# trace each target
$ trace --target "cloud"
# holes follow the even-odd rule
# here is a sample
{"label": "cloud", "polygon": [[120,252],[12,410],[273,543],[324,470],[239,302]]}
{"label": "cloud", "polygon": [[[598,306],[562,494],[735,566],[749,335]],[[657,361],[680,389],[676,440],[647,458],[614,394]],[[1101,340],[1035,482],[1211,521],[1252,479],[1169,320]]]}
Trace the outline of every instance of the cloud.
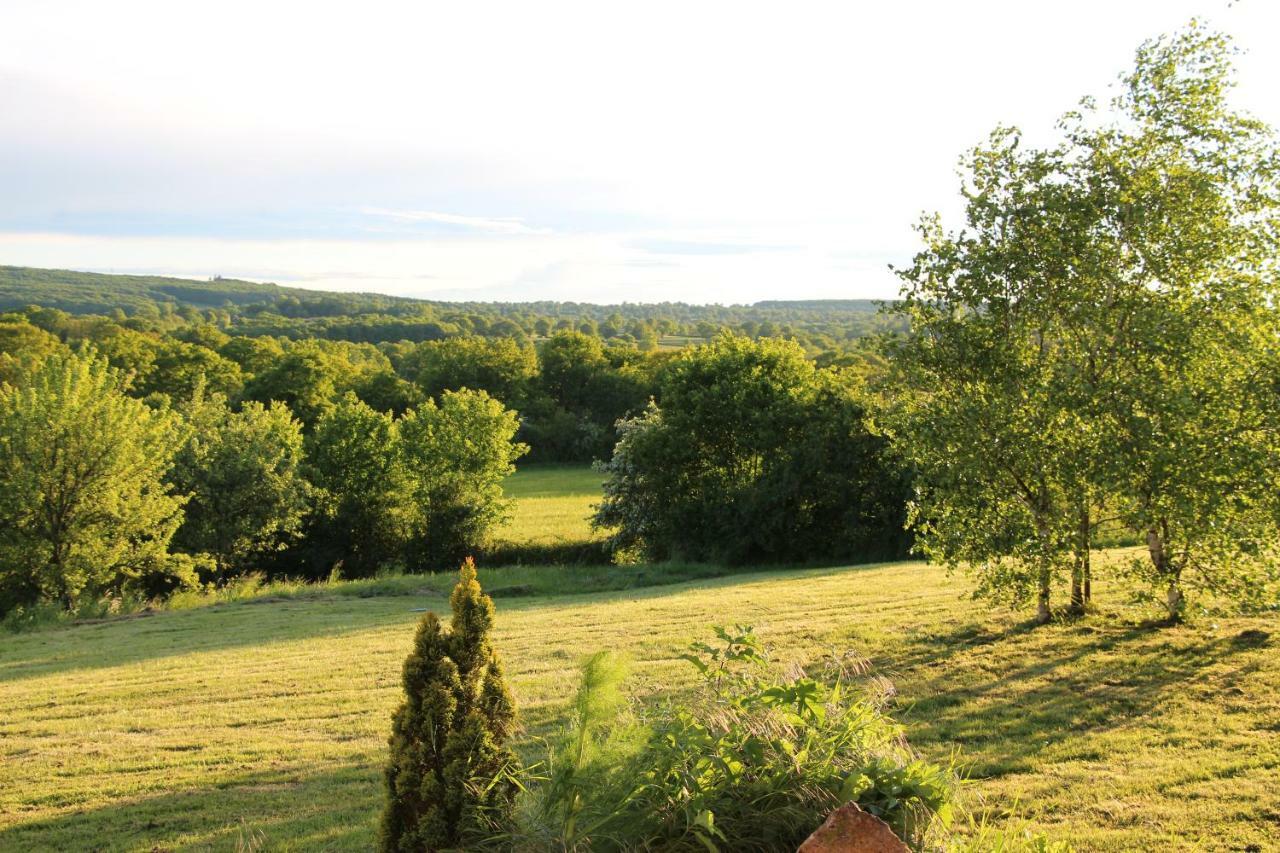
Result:
{"label": "cloud", "polygon": [[632,247],[646,253],[664,255],[732,255],[762,252],[784,251],[796,248],[795,246],[753,243],[712,242],[706,241],[669,239],[641,239],[630,242]]}
{"label": "cloud", "polygon": [[519,218],[511,217],[479,217],[432,211],[400,210],[371,207],[360,208],[361,213],[371,216],[382,217],[404,222],[416,222],[431,223],[502,234],[532,235],[552,233],[550,229],[534,228],[527,225]]}

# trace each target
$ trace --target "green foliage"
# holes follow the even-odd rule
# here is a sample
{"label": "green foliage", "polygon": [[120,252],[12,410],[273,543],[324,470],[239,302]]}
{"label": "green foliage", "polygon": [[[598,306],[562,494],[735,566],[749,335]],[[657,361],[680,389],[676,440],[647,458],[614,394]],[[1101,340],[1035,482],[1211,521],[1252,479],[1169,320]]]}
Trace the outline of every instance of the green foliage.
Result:
{"label": "green foliage", "polygon": [[1100,191],[1120,209],[1126,262],[1117,275],[1129,286],[1124,303],[1139,342],[1097,403],[1112,426],[1115,453],[1101,474],[1117,495],[1119,514],[1132,530],[1145,535],[1150,559],[1143,573],[1163,593],[1169,618],[1181,618],[1188,594],[1201,590],[1257,605],[1280,607],[1280,567],[1272,548],[1280,502],[1271,483],[1280,473],[1280,416],[1273,385],[1262,377],[1275,376],[1280,325],[1280,143],[1267,125],[1231,109],[1226,96],[1233,85],[1229,39],[1194,24],[1180,33],[1144,44],[1114,106],[1125,120],[1090,133],[1078,129],[1110,179]]}
{"label": "green foliage", "polygon": [[619,425],[619,441],[610,462],[601,468],[606,475],[605,497],[594,518],[599,526],[617,528],[612,540],[618,549],[641,548],[648,556],[768,562],[895,556],[905,549],[902,527],[906,480],[888,457],[884,440],[869,433],[858,393],[838,371],[816,369],[797,345],[786,342],[722,336],[709,345],[687,349],[671,362],[661,379],[662,405]]}
{"label": "green foliage", "polygon": [[306,474],[317,491],[316,508],[309,523],[308,544],[314,566],[325,569],[340,563],[343,576],[362,577],[372,575],[379,567],[399,559],[419,516],[413,501],[413,483],[399,451],[396,426],[389,414],[376,412],[349,394],[321,416],[306,443]]}
{"label": "green foliage", "polygon": [[950,823],[957,780],[950,771],[919,760],[905,744],[901,728],[891,721],[871,693],[860,691],[850,677],[865,672],[865,663],[849,656],[830,661],[820,676],[784,675],[770,663],[766,649],[748,626],[716,629],[718,644],[695,643],[686,657],[702,677],[693,695],[669,700],[646,717],[642,736],[621,716],[620,673],[613,657],[601,654],[587,660],[567,731],[552,752],[532,817],[545,823],[554,849],[579,850],[629,849],[766,851],[795,848],[839,805],[851,801],[882,817],[903,837],[918,843]]}
{"label": "green foliage", "polygon": [[317,489],[317,508],[311,519],[306,542],[312,575],[340,562],[344,576],[370,576],[381,567],[406,560],[412,570],[431,569],[482,550],[510,510],[501,485],[526,447],[513,441],[518,426],[516,416],[484,392],[464,390],[424,402],[397,421],[348,394],[321,417],[307,443],[307,477]]}
{"label": "green foliage", "polygon": [[538,353],[540,397],[530,401],[525,431],[538,459],[562,461],[590,461],[608,456],[616,441],[615,425],[620,419],[640,412],[648,400],[657,393],[655,370],[665,359],[659,356],[643,356],[636,350],[604,346],[600,339],[577,331],[566,330],[554,334],[540,346]]}
{"label": "green foliage", "polygon": [[478,337],[460,337],[421,344],[403,369],[417,374],[413,376],[426,398],[437,398],[445,392],[466,389],[483,391],[510,407],[519,407],[525,402],[537,370],[537,360],[532,348],[505,337],[492,341]]}
{"label": "green foliage", "polygon": [[1230,49],[1227,40],[1194,24],[1183,33],[1143,45],[1108,118],[1087,101],[1059,123],[1064,139],[1051,149],[1027,149],[1014,129],[1001,128],[968,156],[966,229],[948,234],[933,217],[919,228],[927,246],[904,271],[902,314],[911,320],[911,335],[893,343],[885,421],[920,478],[913,516],[925,553],[953,565],[970,563],[981,576],[980,590],[1018,600],[1037,594],[1041,619],[1048,618],[1051,587],[1070,574],[1073,606],[1082,607],[1090,591],[1089,557],[1099,526],[1114,517],[1149,543],[1148,579],[1166,589],[1169,616],[1179,617],[1188,584],[1231,595],[1270,587],[1275,561],[1254,559],[1275,534],[1278,413],[1266,377],[1274,372],[1280,221],[1280,152],[1268,128],[1229,109]]}
{"label": "green foliage", "polygon": [[137,393],[143,396],[150,394],[163,394],[175,401],[189,400],[200,386],[209,392],[231,397],[239,395],[243,385],[242,372],[238,364],[220,355],[211,348],[176,340],[166,339],[154,347],[154,362],[145,379],[137,384]]}
{"label": "green foliage", "polygon": [[210,554],[216,562],[220,579],[253,567],[258,558],[289,546],[300,534],[309,503],[310,486],[302,476],[303,446],[301,427],[283,404],[246,403],[239,412],[230,411],[220,394],[206,398],[199,391],[184,411],[190,428],[187,443],[178,454],[170,479],[179,493],[189,495],[183,521],[174,539],[174,545],[189,552]]}
{"label": "green foliage", "polygon": [[422,394],[416,385],[401,378],[390,367],[370,373],[359,380],[353,390],[358,397],[376,411],[389,412],[398,417],[402,416],[408,410],[422,401]]}
{"label": "green foliage", "polygon": [[412,653],[404,664],[405,701],[395,713],[385,776],[389,798],[380,822],[379,845],[381,850],[412,853],[464,848],[507,829],[516,791],[517,756],[505,745],[515,723],[514,705],[505,684],[500,663],[489,639],[494,613],[493,601],[481,591],[473,561],[465,561],[450,599],[453,617],[447,633],[434,613],[428,613],[419,624]]}
{"label": "green foliage", "polygon": [[34,325],[21,316],[0,316],[0,383],[16,383],[26,363],[37,362],[63,348],[57,337]]}
{"label": "green foliage", "polygon": [[0,610],[50,599],[69,609],[82,597],[134,591],[156,592],[192,581],[190,564],[170,559],[166,548],[181,519],[181,501],[163,481],[182,438],[175,414],[154,410],[124,394],[126,379],[91,350],[78,355],[58,351],[22,371],[15,384],[0,384]]}
{"label": "green foliage", "polygon": [[329,409],[337,393],[335,370],[323,351],[314,346],[292,348],[272,366],[252,378],[243,389],[245,399],[266,403],[276,401],[284,403],[307,428],[313,427]]}
{"label": "green foliage", "polygon": [[415,536],[416,560],[430,566],[460,559],[486,544],[495,529],[509,516],[510,502],[505,499],[501,482],[514,471],[514,461],[527,451],[527,446],[513,442],[518,426],[516,414],[481,390],[444,391],[437,402],[429,399],[405,416],[398,424],[399,444],[416,506],[423,518]]}

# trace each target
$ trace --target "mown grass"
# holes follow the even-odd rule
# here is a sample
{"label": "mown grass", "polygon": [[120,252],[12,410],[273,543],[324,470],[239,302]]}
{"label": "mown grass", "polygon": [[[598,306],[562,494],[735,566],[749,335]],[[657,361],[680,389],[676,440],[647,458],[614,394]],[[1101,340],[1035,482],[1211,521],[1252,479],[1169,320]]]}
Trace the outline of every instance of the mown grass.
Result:
{"label": "mown grass", "polygon": [[[752,622],[781,657],[807,663],[834,649],[858,648],[898,687],[897,714],[922,753],[945,762],[957,749],[973,780],[967,798],[1003,816],[1014,808],[1037,829],[1072,839],[1079,849],[1267,849],[1280,830],[1280,628],[1275,619],[1234,619],[1170,629],[1142,623],[1151,612],[1124,606],[1125,592],[1102,585],[1101,612],[1079,621],[1041,628],[967,600],[965,581],[916,562],[865,567],[777,570],[728,576],[711,565],[482,568],[481,578],[499,605],[498,639],[527,728],[520,748],[536,759],[537,737],[559,723],[581,656],[606,646],[634,657],[636,701],[689,684],[690,672],[678,655],[713,624]],[[399,673],[421,607],[445,611],[452,574],[315,584],[276,582],[177,597],[165,610],[0,638],[0,849],[320,849],[369,849],[382,794],[381,773],[390,713],[400,697]],[[505,535],[515,543],[592,535],[584,519],[598,494],[599,477],[585,468],[535,467],[508,481],[519,508]]]}
{"label": "mown grass", "polygon": [[547,545],[589,541],[603,538],[599,532],[592,529],[589,520],[594,506],[600,499],[603,475],[584,465],[525,465],[503,483],[506,494],[515,501],[513,516],[497,535],[499,541],[522,545]]}
{"label": "mown grass", "polygon": [[[1101,612],[1077,622],[1033,629],[1018,614],[994,613],[965,598],[966,582],[918,562],[864,567],[792,570],[586,594],[534,594],[500,598],[497,637],[526,725],[523,748],[536,752],[535,736],[556,724],[572,689],[575,663],[590,650],[609,647],[633,656],[638,699],[688,684],[691,671],[677,656],[712,623],[751,622],[782,658],[810,661],[833,649],[859,648],[898,686],[898,714],[919,750],[942,761],[958,749],[973,779],[970,794],[1002,813],[1013,806],[1038,829],[1073,839],[1079,849],[1269,849],[1280,832],[1280,629],[1274,619],[1242,618],[1175,628],[1145,625],[1146,612],[1123,607],[1120,592],[1104,588]],[[3,638],[0,663],[0,849],[231,849],[243,837],[280,850],[368,849],[381,799],[381,773],[390,712],[400,698],[400,664],[409,649],[417,607],[445,608],[443,578],[413,595],[347,595],[348,586],[289,600],[275,596]],[[481,580],[494,589],[510,583],[507,573],[491,570]],[[557,569],[524,569],[526,580]]]}

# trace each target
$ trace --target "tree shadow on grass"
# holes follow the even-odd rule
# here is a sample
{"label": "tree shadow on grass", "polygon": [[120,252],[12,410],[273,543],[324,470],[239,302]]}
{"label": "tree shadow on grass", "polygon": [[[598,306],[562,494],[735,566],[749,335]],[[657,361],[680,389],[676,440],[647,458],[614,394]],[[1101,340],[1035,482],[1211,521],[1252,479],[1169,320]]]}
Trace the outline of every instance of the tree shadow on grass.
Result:
{"label": "tree shadow on grass", "polygon": [[913,744],[959,747],[972,762],[969,772],[977,778],[1032,771],[1042,751],[1078,739],[1070,758],[1081,760],[1103,760],[1093,736],[1152,717],[1168,695],[1202,685],[1209,669],[1260,646],[1236,637],[1171,636],[1153,626],[1103,625],[1088,621],[1040,627],[1025,622],[1000,633],[974,624],[961,625],[949,633],[915,638],[893,662],[896,678],[910,682],[915,699],[899,716],[909,726]]}
{"label": "tree shadow on grass", "polygon": [[15,636],[0,652],[0,684],[83,669],[90,670],[200,653],[349,634],[407,621],[415,599],[403,596],[383,599],[334,598],[330,599],[278,600],[263,603],[246,602],[158,614],[148,618],[124,619],[64,627]]}
{"label": "tree shadow on grass", "polygon": [[248,774],[207,786],[136,797],[0,828],[0,850],[69,851],[216,849],[368,850],[374,846],[376,819],[383,797],[381,767],[346,765],[314,772],[285,770]]}
{"label": "tree shadow on grass", "polygon": [[[0,651],[0,684],[68,672],[120,666],[173,657],[349,634],[398,625],[409,631],[424,606],[442,613],[448,610],[447,594],[425,586],[419,593],[363,597],[336,595],[330,597],[264,598],[156,614],[142,618],[122,618],[53,628],[14,636]],[[620,600],[657,599],[694,590],[707,590],[775,580],[782,576],[817,576],[881,568],[885,563],[839,568],[760,567],[737,570],[708,566],[690,576],[687,567],[642,566],[627,570],[630,585],[618,587],[616,578],[593,578],[588,571],[574,567],[565,573],[580,574],[583,582],[550,593],[503,581],[501,568],[488,571],[482,581],[494,595],[500,613],[560,607],[587,602],[604,604]]]}

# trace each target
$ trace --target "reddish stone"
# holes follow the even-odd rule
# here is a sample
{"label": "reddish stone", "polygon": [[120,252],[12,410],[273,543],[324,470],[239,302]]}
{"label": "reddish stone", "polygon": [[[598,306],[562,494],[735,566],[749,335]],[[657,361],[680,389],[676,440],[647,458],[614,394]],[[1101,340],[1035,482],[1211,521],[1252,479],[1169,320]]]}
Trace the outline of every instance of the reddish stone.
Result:
{"label": "reddish stone", "polygon": [[824,822],[800,847],[798,853],[909,853],[909,849],[883,820],[864,811],[855,803],[849,803],[833,811]]}

